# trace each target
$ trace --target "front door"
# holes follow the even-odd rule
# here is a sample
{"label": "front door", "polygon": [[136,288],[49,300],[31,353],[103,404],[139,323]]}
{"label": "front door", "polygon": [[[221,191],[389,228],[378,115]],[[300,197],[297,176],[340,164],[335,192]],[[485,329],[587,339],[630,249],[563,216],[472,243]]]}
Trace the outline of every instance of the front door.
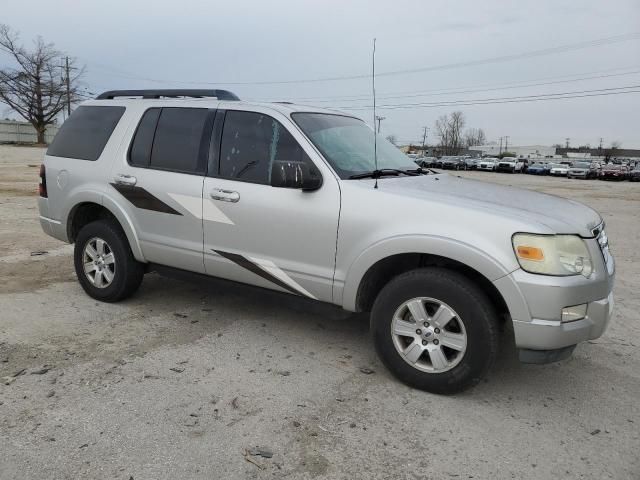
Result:
{"label": "front door", "polygon": [[[215,121],[224,119],[217,137],[218,142],[211,154],[216,160],[210,168],[210,177],[205,178],[203,194],[204,242],[205,271],[211,275],[329,302],[332,300],[332,291],[340,199],[340,192],[336,178],[290,120],[283,116],[276,118],[267,113],[228,110]],[[307,162],[323,176],[323,184],[318,190],[306,192],[299,189],[270,187],[271,166],[274,160]]]}

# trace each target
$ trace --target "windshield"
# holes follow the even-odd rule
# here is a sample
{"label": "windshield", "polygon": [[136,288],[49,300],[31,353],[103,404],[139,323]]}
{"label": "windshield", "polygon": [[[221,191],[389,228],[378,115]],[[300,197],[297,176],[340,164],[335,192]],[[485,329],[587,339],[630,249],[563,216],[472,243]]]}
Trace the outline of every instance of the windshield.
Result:
{"label": "windshield", "polygon": [[[346,179],[353,175],[372,171],[376,168],[374,160],[374,133],[364,122],[356,118],[332,114],[312,113],[293,113],[292,118],[327,160],[342,179]],[[416,164],[396,147],[385,139],[377,135],[377,169],[417,170]]]}
{"label": "windshield", "polygon": [[573,165],[574,168],[586,169],[590,168],[590,163],[586,162],[575,162]]}

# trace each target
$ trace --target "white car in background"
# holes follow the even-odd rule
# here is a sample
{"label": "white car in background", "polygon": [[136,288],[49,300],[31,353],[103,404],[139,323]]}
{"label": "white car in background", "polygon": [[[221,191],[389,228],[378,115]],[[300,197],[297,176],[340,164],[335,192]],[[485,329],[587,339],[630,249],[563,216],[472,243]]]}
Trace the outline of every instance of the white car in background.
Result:
{"label": "white car in background", "polygon": [[487,158],[483,158],[478,164],[478,170],[482,170],[491,171],[495,170],[496,164],[498,162],[498,158],[489,157]]}
{"label": "white car in background", "polygon": [[570,166],[565,164],[551,164],[550,175],[555,176],[567,176]]}

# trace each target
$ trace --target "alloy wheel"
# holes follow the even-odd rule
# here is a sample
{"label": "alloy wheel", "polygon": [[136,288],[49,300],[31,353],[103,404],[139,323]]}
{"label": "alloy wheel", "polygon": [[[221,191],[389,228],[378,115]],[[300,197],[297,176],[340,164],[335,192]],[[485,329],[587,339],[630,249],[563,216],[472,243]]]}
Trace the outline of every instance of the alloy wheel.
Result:
{"label": "alloy wheel", "polygon": [[83,266],[86,277],[92,285],[98,288],[105,288],[112,284],[116,271],[115,256],[109,244],[102,239],[97,237],[92,237],[86,244],[83,251]]}
{"label": "alloy wheel", "polygon": [[467,334],[463,322],[452,308],[439,300],[427,297],[418,297],[406,301],[396,310],[391,325],[391,333],[395,348],[404,361],[420,371],[431,373],[441,373],[452,369],[463,359],[467,346]]}

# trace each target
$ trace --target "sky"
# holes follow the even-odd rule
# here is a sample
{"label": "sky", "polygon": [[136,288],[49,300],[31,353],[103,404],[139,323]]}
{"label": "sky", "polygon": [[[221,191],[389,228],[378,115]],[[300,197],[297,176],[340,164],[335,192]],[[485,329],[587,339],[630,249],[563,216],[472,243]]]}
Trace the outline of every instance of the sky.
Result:
{"label": "sky", "polygon": [[[376,95],[382,135],[394,135],[401,143],[422,142],[424,125],[429,127],[427,143],[436,142],[434,124],[439,116],[461,109],[468,127],[482,128],[490,142],[509,135],[509,145],[561,144],[597,146],[602,138],[605,146],[616,140],[627,148],[640,148],[640,0],[529,0],[525,1],[429,0],[326,0],[214,1],[180,0],[40,1],[0,0],[0,21],[18,31],[27,47],[38,34],[86,67],[84,86],[91,94],[111,89],[154,88],[225,88],[246,100],[283,101],[343,109],[372,124],[372,43],[376,37]],[[7,66],[10,59],[0,54],[0,67]],[[0,104],[0,115],[9,114]]]}

